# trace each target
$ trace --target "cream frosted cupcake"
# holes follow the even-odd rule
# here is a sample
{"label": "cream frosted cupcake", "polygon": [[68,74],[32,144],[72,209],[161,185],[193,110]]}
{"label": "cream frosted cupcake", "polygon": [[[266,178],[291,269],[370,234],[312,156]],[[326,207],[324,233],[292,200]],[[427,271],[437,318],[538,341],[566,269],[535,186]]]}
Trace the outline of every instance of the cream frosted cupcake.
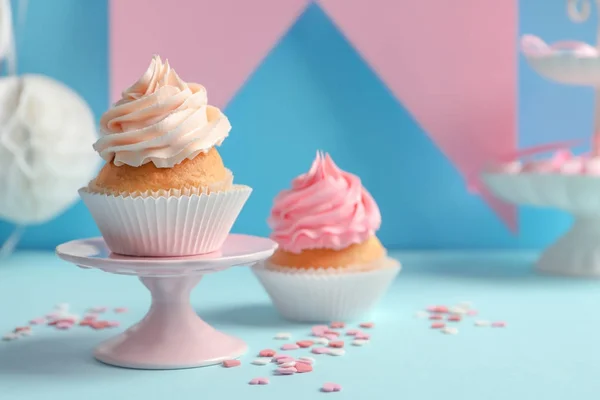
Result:
{"label": "cream frosted cupcake", "polygon": [[253,270],[265,288],[280,313],[288,319],[314,322],[355,319],[371,311],[401,269],[399,263],[387,256],[387,252],[375,235],[381,224],[380,211],[375,201],[362,185],[360,178],[338,168],[328,154],[318,153],[309,172],[293,180],[291,189],[283,191],[276,197],[269,221],[273,231],[271,236],[280,246],[269,260],[254,266]]}
{"label": "cream frosted cupcake", "polygon": [[132,86],[123,92],[121,100],[103,115],[100,122],[102,137],[94,144],[94,148],[106,162],[99,174],[88,186],[80,190],[80,195],[94,218],[108,246],[114,253],[133,256],[186,256],[213,252],[220,248],[251,192],[249,186],[233,185],[233,174],[225,167],[216,147],[220,145],[228,135],[231,127],[227,118],[218,108],[208,105],[206,89],[202,85],[183,82],[169,64],[155,55],[145,74]]}

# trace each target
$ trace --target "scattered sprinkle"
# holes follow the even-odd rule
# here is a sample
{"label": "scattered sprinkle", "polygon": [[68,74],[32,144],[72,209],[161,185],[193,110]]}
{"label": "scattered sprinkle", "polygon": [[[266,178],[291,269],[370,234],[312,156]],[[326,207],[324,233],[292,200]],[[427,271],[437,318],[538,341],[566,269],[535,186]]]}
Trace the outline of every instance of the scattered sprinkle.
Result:
{"label": "scattered sprinkle", "polygon": [[354,337],[359,340],[370,340],[370,335],[365,333],[361,333],[363,332],[356,334]]}
{"label": "scattered sprinkle", "polygon": [[467,315],[472,316],[476,316],[478,315],[478,311],[472,309],[467,311]]}
{"label": "scattered sprinkle", "polygon": [[238,360],[226,360],[222,362],[223,367],[227,368],[236,367],[241,365],[241,362]]}
{"label": "scattered sprinkle", "polygon": [[252,364],[257,365],[266,365],[270,363],[271,362],[271,358],[267,357],[260,357],[262,358],[258,358],[252,361]]}
{"label": "scattered sprinkle", "polygon": [[456,314],[452,314],[448,316],[447,320],[453,322],[459,322],[463,319],[462,318],[460,315]]}
{"label": "scattered sprinkle", "polygon": [[108,308],[106,307],[93,307],[88,310],[89,313],[104,313],[106,312]]}
{"label": "scattered sprinkle", "polygon": [[288,343],[281,346],[281,350],[296,350],[300,348],[300,346],[294,343]]}
{"label": "scattered sprinkle", "polygon": [[320,337],[315,339],[314,340],[314,344],[318,344],[327,345],[329,342],[330,341],[326,338],[322,338]]}
{"label": "scattered sprinkle", "polygon": [[461,307],[456,306],[454,307],[450,307],[448,311],[453,314],[466,314],[468,310],[465,309]]}
{"label": "scattered sprinkle", "polygon": [[366,323],[361,323],[359,326],[362,328],[370,329],[374,327],[376,325],[372,322],[364,322]]}
{"label": "scattered sprinkle", "polygon": [[73,325],[73,323],[65,321],[61,321],[56,324],[56,328],[59,329],[63,330],[70,329]]}
{"label": "scattered sprinkle", "polygon": [[506,327],[506,322],[502,321],[496,321],[491,324],[492,327]]}
{"label": "scattered sprinkle", "polygon": [[277,362],[282,359],[286,359],[291,357],[290,356],[286,354],[283,354],[279,355],[274,355],[273,357],[273,361]]}
{"label": "scattered sprinkle", "polygon": [[322,386],[321,391],[324,392],[338,392],[342,390],[342,388],[339,384],[335,383],[326,383]]}
{"label": "scattered sprinkle", "polygon": [[330,324],[330,328],[335,329],[341,329],[345,328],[345,323],[343,322],[333,322]]}
{"label": "scattered sprinkle", "polygon": [[322,347],[314,347],[316,348],[312,348],[311,352],[315,354],[327,354],[329,353],[331,349],[330,348]]}
{"label": "scattered sprinkle", "polygon": [[440,329],[445,327],[445,323],[437,322],[436,323],[432,323],[431,326],[432,329]]}
{"label": "scattered sprinkle", "polygon": [[115,307],[113,311],[116,313],[124,313],[128,312],[128,309],[124,307],[117,307],[116,309]]}
{"label": "scattered sprinkle", "polygon": [[278,359],[277,358],[276,362],[279,366],[280,365],[292,362],[294,361],[294,358],[290,357],[283,357]]}
{"label": "scattered sprinkle", "polygon": [[327,335],[331,335],[336,337],[340,336],[340,333],[336,331],[334,331],[328,330],[324,332],[324,336],[327,337]]}
{"label": "scattered sprinkle", "polygon": [[295,364],[296,372],[299,373],[303,373],[312,372],[313,370],[313,368],[311,364],[310,363],[302,362],[298,362]]}
{"label": "scattered sprinkle", "polygon": [[344,342],[342,341],[333,341],[329,342],[329,347],[336,348],[343,348],[344,346]]}
{"label": "scattered sprinkle", "polygon": [[280,368],[286,368],[295,367],[296,363],[296,361],[289,361],[281,363],[279,365]]}
{"label": "scattered sprinkle", "polygon": [[310,357],[299,357],[298,360],[299,362],[311,364],[315,364],[316,362],[316,360],[314,358]]}
{"label": "scattered sprinkle", "polygon": [[330,350],[329,348],[328,354],[334,356],[341,356],[345,355],[346,351],[344,349],[340,348],[331,348]]}
{"label": "scattered sprinkle", "polygon": [[269,349],[264,349],[259,352],[259,356],[262,357],[274,357],[276,354],[275,350]]}
{"label": "scattered sprinkle", "polygon": [[448,307],[441,305],[437,305],[439,306],[430,306],[427,308],[427,312],[428,311],[436,313],[447,313],[448,311]]}
{"label": "scattered sprinkle", "polygon": [[352,336],[356,335],[356,334],[361,332],[360,330],[352,329],[350,331],[349,329],[346,333],[347,336]]}
{"label": "scattered sprinkle", "polygon": [[251,385],[265,385],[269,384],[269,380],[267,378],[261,377],[257,377],[259,378],[254,378],[248,383]]}
{"label": "scattered sprinkle", "polygon": [[291,375],[297,372],[297,369],[294,367],[289,367],[287,368],[278,368],[276,369],[276,373],[280,375]]}
{"label": "scattered sprinkle", "polygon": [[355,339],[357,340],[352,341],[352,345],[357,346],[362,346],[370,342],[367,340],[359,339]]}
{"label": "scattered sprinkle", "polygon": [[337,339],[338,335],[330,334],[324,334],[323,337],[328,340],[333,340]]}
{"label": "scattered sprinkle", "polygon": [[314,343],[313,341],[309,340],[302,340],[304,341],[299,341],[295,343],[301,348],[306,348],[311,347]]}
{"label": "scattered sprinkle", "polygon": [[490,321],[484,320],[479,320],[475,321],[474,325],[478,327],[486,327],[490,326]]}
{"label": "scattered sprinkle", "polygon": [[313,326],[311,330],[313,335],[318,337],[322,336],[325,332],[329,330],[329,327],[326,325],[315,325],[317,326]]}
{"label": "scattered sprinkle", "polygon": [[441,329],[441,332],[445,334],[455,335],[458,334],[458,328],[454,327],[445,327]]}
{"label": "scattered sprinkle", "polygon": [[277,333],[274,337],[274,339],[281,340],[287,340],[291,338],[291,333],[283,332],[281,333]]}
{"label": "scattered sprinkle", "polygon": [[444,317],[440,314],[434,314],[430,315],[429,319],[432,320],[442,320],[443,318]]}

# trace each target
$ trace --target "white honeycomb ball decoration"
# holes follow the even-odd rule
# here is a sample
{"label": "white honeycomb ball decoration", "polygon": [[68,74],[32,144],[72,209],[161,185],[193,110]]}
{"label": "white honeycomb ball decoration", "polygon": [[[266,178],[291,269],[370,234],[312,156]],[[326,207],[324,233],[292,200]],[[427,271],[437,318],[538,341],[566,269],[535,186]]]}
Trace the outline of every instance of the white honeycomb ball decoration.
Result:
{"label": "white honeycomb ball decoration", "polygon": [[78,189],[88,183],[96,172],[99,160],[92,147],[97,135],[94,117],[88,105],[77,93],[58,81],[39,75],[24,75],[0,78],[0,218],[21,225],[42,223],[53,218],[71,206],[78,198]]}

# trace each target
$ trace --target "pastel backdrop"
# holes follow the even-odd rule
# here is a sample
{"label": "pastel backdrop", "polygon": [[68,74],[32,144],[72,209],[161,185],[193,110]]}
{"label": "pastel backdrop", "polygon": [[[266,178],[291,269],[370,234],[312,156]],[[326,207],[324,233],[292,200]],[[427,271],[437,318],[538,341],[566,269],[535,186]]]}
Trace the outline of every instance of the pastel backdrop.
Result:
{"label": "pastel backdrop", "polygon": [[[512,209],[485,194],[472,193],[466,186],[477,186],[474,172],[486,158],[546,141],[580,137],[591,131],[592,95],[589,90],[557,86],[535,75],[518,54],[518,35],[532,32],[550,41],[562,39],[594,40],[594,21],[576,26],[567,19],[564,1],[529,0],[518,2],[463,0],[450,4],[442,0],[422,4],[377,0],[365,11],[361,1],[324,0],[312,3],[302,0],[241,2],[226,0],[213,7],[211,21],[230,16],[225,24],[206,26],[197,22],[206,10],[198,0],[172,0],[186,12],[169,15],[157,0],[104,1],[84,2],[77,0],[29,0],[25,24],[17,30],[19,73],[44,73],[64,82],[80,93],[89,103],[98,118],[122,89],[143,72],[153,52],[168,58],[184,78],[206,84],[211,102],[223,107],[234,128],[222,148],[223,157],[238,179],[256,189],[233,230],[267,236],[266,218],[273,198],[294,176],[307,170],[317,148],[329,151],[341,167],[359,174],[380,205],[385,220],[379,236],[388,247],[428,249],[467,248],[538,248],[549,243],[568,227],[569,218],[555,211],[526,208]],[[29,228],[20,247],[49,249],[66,240],[99,235],[83,204],[79,203],[48,224]],[[10,224],[0,222],[0,241],[11,232]],[[151,28],[165,19],[169,29]]]}

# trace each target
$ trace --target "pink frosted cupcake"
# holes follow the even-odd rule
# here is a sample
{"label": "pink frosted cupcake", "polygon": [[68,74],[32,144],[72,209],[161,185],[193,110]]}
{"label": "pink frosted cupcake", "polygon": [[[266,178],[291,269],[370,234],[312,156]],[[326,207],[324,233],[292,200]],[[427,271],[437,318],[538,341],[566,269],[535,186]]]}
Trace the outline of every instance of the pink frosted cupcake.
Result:
{"label": "pink frosted cupcake", "polygon": [[380,211],[375,201],[362,185],[360,178],[338,168],[329,155],[318,153],[309,172],[293,180],[291,189],[283,191],[276,197],[269,221],[273,231],[271,236],[280,246],[271,258],[254,266],[253,270],[263,285],[279,311],[285,318],[301,321],[326,321],[358,318],[371,310],[385,292],[399,271],[400,264],[389,257],[375,234],[381,223]]}

